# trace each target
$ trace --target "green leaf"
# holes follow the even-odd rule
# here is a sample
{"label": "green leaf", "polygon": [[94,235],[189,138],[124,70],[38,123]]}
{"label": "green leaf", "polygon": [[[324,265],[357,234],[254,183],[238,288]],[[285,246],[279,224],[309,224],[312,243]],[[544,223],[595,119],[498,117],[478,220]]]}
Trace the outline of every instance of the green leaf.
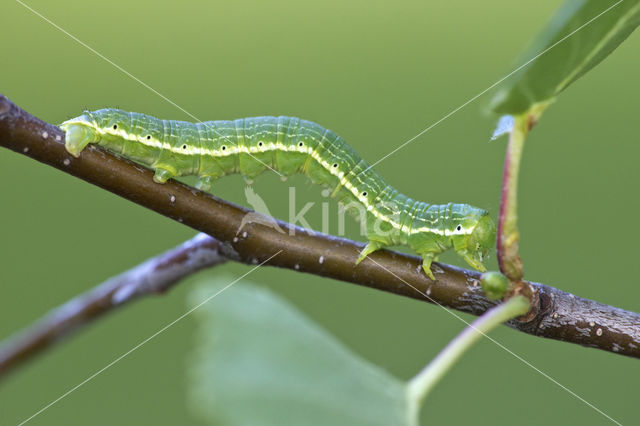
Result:
{"label": "green leaf", "polygon": [[508,80],[491,102],[491,108],[495,113],[517,115],[528,111],[535,106],[552,102],[558,94],[609,55],[640,23],[640,0],[568,0],[560,8],[524,55],[519,64],[526,64],[523,70]]}
{"label": "green leaf", "polygon": [[[190,367],[190,402],[202,418],[217,425],[247,425],[256,426],[279,425],[411,425],[408,419],[405,384],[350,351],[288,303],[265,289],[243,283],[231,287],[196,311],[199,322],[197,337],[198,346]],[[215,279],[215,285],[201,285],[194,294],[194,303],[199,303],[233,280],[224,277]]]}

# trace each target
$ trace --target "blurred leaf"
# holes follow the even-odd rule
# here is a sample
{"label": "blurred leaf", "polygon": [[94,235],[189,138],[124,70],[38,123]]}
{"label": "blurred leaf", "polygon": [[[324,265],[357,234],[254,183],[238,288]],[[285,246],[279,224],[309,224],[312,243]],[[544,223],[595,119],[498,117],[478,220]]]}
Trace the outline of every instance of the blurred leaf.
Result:
{"label": "blurred leaf", "polygon": [[[221,425],[249,425],[254,426],[277,425],[406,425],[407,408],[404,383],[346,349],[343,345],[286,302],[265,289],[243,283],[235,285],[196,311],[199,322],[197,336],[198,346],[190,371],[190,402],[198,413],[209,422]],[[201,285],[194,294],[194,302],[199,303],[232,279],[217,278],[215,285]]]}
{"label": "blurred leaf", "polygon": [[514,77],[509,79],[491,102],[492,110],[500,114],[521,114],[537,104],[550,102],[563,90],[609,55],[640,23],[640,7],[639,0],[610,1],[594,0],[568,0],[559,9],[546,27],[523,56],[522,64],[540,55]]}

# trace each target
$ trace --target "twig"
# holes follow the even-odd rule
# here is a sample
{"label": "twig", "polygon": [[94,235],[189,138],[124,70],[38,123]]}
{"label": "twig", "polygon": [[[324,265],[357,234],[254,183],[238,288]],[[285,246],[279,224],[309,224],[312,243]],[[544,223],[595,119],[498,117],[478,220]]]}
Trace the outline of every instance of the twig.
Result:
{"label": "twig", "polygon": [[141,297],[165,292],[182,279],[202,269],[223,263],[227,260],[220,254],[220,243],[208,235],[198,234],[197,236],[179,246],[156,257],[152,258],[130,270],[103,283],[57,308],[28,329],[5,342],[0,347],[0,377],[15,367],[76,331],[114,309]]}
{"label": "twig", "polygon": [[[153,183],[152,171],[94,147],[85,149],[77,160],[64,149],[64,135],[61,130],[30,115],[0,95],[0,145],[50,165],[205,233],[222,242],[220,251],[225,257],[252,265],[265,260],[275,252],[283,250],[269,265],[292,269],[349,282],[425,301],[433,300],[442,305],[480,316],[496,304],[484,296],[479,284],[479,273],[443,264],[435,264],[435,282],[427,278],[421,270],[421,258],[384,250],[371,254],[372,260],[354,266],[363,244],[317,233],[310,234],[303,229],[278,221],[285,233],[254,223],[248,224],[241,235],[235,235],[247,210],[172,180],[163,185]],[[526,333],[556,339],[640,358],[640,315],[635,313],[583,299],[541,284],[529,283],[534,294],[531,311],[522,319],[511,321],[509,325]]]}

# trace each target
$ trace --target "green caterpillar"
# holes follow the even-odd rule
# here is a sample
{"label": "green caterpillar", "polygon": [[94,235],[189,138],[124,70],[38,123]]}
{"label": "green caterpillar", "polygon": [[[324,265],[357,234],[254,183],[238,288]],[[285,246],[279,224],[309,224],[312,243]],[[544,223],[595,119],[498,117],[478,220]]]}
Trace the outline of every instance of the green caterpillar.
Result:
{"label": "green caterpillar", "polygon": [[262,117],[198,123],[159,119],[143,114],[113,109],[102,109],[65,121],[60,127],[66,131],[66,150],[77,157],[89,143],[95,143],[109,150],[155,169],[155,182],[162,183],[175,176],[198,175],[197,188],[208,191],[215,179],[228,174],[239,173],[250,179],[271,167],[286,176],[302,172],[313,181],[332,189],[332,196],[345,205],[356,204],[366,211],[366,224],[368,243],[361,253],[357,263],[376,250],[390,245],[408,245],[423,258],[423,269],[430,278],[435,279],[429,266],[440,253],[452,248],[474,268],[484,272],[483,260],[488,254],[495,241],[495,227],[487,211],[464,204],[452,204],[435,205],[414,200],[402,194],[387,184],[341,137],[315,123],[291,117]]}

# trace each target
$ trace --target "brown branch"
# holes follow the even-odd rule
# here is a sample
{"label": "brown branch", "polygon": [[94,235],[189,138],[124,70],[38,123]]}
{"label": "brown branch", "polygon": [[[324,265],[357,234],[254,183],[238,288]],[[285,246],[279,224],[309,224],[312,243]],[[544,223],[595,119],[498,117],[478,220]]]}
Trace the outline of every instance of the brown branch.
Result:
{"label": "brown branch", "polygon": [[[431,281],[422,273],[420,258],[385,250],[374,253],[359,265],[354,266],[363,244],[339,238],[311,232],[278,221],[286,233],[255,223],[247,225],[241,235],[235,235],[247,210],[175,181],[160,185],[153,182],[151,171],[126,160],[118,158],[96,147],[87,148],[77,160],[69,155],[63,146],[64,136],[61,130],[30,115],[5,98],[0,96],[0,145],[59,169],[212,236],[223,243],[220,248],[221,253],[230,259],[250,264],[262,262],[280,250],[281,254],[269,261],[269,265],[292,269],[353,283],[425,301],[430,301],[479,316],[496,303],[484,296],[479,286],[479,273],[442,264],[435,264],[436,281]],[[564,341],[640,358],[640,315],[635,313],[583,299],[541,284],[529,283],[534,293],[532,310],[524,317],[508,324],[514,328],[530,334]]]}
{"label": "brown branch", "polygon": [[57,308],[28,329],[10,339],[0,346],[0,377],[15,367],[93,321],[116,308],[144,296],[164,293],[183,278],[205,268],[217,265],[227,260],[220,253],[220,243],[208,235],[200,234],[177,247],[151,259],[130,270],[103,283]]}

